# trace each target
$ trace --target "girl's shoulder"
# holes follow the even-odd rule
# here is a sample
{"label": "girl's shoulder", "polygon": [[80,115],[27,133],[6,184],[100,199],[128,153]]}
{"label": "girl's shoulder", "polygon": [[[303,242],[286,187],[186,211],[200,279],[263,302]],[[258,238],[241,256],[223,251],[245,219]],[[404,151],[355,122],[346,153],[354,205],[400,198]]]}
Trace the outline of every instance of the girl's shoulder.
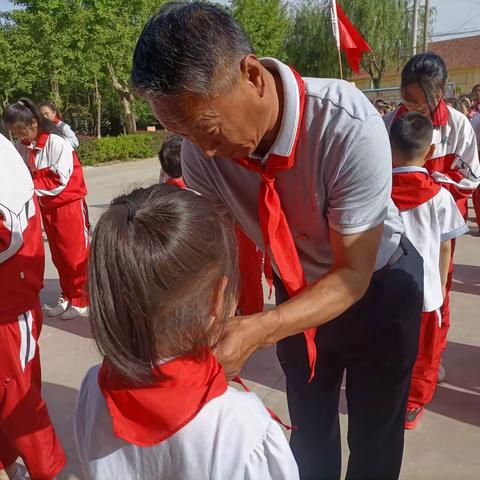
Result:
{"label": "girl's shoulder", "polygon": [[60,135],[55,133],[50,133],[49,135],[48,144],[50,148],[57,149],[62,149],[66,148],[69,150],[73,150],[70,143],[67,139]]}

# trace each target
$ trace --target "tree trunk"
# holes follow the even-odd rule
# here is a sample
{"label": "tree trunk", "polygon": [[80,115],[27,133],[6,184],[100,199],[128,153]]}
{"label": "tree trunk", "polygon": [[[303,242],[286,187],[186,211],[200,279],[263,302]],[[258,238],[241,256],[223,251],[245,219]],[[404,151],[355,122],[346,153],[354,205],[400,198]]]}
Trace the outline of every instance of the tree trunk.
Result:
{"label": "tree trunk", "polygon": [[62,108],[62,100],[60,94],[59,82],[58,81],[57,72],[55,71],[52,76],[51,81],[52,92],[54,96],[54,102],[57,108],[60,109]]}
{"label": "tree trunk", "polygon": [[117,93],[119,97],[122,108],[124,118],[125,128],[127,133],[132,133],[136,132],[136,122],[132,108],[133,96],[128,87],[128,84],[124,84],[122,85],[119,81],[111,64],[107,64],[111,82],[113,87]]}
{"label": "tree trunk", "polygon": [[96,116],[97,138],[101,138],[101,123],[102,119],[101,108],[101,95],[98,86],[97,76],[94,77],[95,87],[95,98]]}

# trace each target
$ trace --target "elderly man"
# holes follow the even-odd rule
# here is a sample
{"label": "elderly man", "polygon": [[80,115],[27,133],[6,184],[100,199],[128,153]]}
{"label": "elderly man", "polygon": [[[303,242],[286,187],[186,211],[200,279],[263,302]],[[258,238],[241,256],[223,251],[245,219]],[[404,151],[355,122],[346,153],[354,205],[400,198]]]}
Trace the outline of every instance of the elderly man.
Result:
{"label": "elderly man", "polygon": [[348,478],[389,479],[398,478],[402,459],[405,413],[412,366],[416,356],[422,301],[422,260],[403,234],[403,226],[391,201],[391,156],[387,134],[380,116],[362,93],[348,83],[335,80],[303,78],[286,65],[272,58],[258,59],[243,31],[224,10],[204,3],[167,3],[146,24],[135,49],[132,78],[137,92],[146,98],[164,128],[183,136],[182,169],[188,186],[215,199],[271,259],[278,307],[267,312],[232,319],[217,354],[228,376],[236,375],[253,351],[276,344],[278,356],[287,379],[288,404],[293,424],[297,426],[290,441],[303,479],[340,478],[341,456],[338,402],[344,371],[349,414],[349,457]]}

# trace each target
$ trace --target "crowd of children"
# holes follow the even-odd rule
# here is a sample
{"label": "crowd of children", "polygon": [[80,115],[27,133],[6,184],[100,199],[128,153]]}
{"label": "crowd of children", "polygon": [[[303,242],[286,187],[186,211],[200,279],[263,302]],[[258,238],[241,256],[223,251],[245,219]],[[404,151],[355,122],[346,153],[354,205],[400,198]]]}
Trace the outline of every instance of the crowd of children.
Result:
{"label": "crowd of children", "polygon": [[[208,199],[185,187],[180,163],[181,137],[169,136],[159,154],[161,166],[160,185],[138,189],[114,199],[97,224],[90,247],[88,213],[85,200],[87,192],[77,153],[78,140],[53,103],[35,104],[25,97],[5,109],[3,122],[17,140],[16,146],[0,135],[0,284],[0,341],[3,346],[0,368],[0,479],[3,468],[9,479],[23,479],[14,462],[21,456],[33,480],[51,479],[61,471],[66,461],[42,398],[38,340],[43,322],[39,294],[43,285],[44,257],[40,218],[47,236],[53,262],[59,273],[61,296],[57,305],[46,312],[66,320],[88,312],[94,339],[104,358],[102,365],[91,368],[82,384],[75,419],[75,439],[85,479],[105,480],[119,478],[277,479],[294,480],[299,477],[297,465],[280,427],[254,394],[231,389],[213,352],[229,318],[237,311],[246,314],[263,309],[262,255],[241,230],[219,214]],[[468,113],[466,97],[455,107],[443,97],[448,73],[441,57],[428,52],[409,59],[402,72],[402,104],[395,108],[383,101],[374,102],[390,133],[393,162],[393,199],[403,221],[407,237],[424,259],[424,303],[417,359],[413,372],[405,424],[406,429],[415,428],[445,373],[441,361],[450,322],[449,296],[452,280],[455,239],[466,232],[467,200],[480,182],[478,148],[480,141],[480,84],[474,87]]]}

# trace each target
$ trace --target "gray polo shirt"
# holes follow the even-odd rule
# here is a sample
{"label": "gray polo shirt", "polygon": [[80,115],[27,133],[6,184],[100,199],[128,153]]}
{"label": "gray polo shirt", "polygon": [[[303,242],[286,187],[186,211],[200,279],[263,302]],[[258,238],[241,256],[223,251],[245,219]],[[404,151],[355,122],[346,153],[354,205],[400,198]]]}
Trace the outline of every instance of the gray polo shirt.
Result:
{"label": "gray polo shirt", "polygon": [[[305,78],[306,98],[303,120],[299,125],[299,96],[295,78],[289,67],[274,59],[262,59],[263,65],[270,70],[276,69],[281,74],[285,95],[284,111],[280,132],[269,153],[286,156],[290,153],[297,128],[301,129],[295,156],[295,167],[276,175],[276,187],[297,248],[308,283],[317,280],[331,268],[332,252],[329,236],[329,228],[347,236],[364,232],[384,222],[384,232],[377,258],[377,269],[384,266],[397,248],[404,229],[397,210],[391,199],[392,160],[388,135],[381,117],[361,91],[346,82],[332,79]],[[263,241],[258,215],[258,201],[261,175],[240,166],[230,159],[205,157],[197,146],[185,140],[182,149],[182,166],[184,179],[189,187],[203,194],[211,196],[234,217],[251,239],[263,250]]]}

